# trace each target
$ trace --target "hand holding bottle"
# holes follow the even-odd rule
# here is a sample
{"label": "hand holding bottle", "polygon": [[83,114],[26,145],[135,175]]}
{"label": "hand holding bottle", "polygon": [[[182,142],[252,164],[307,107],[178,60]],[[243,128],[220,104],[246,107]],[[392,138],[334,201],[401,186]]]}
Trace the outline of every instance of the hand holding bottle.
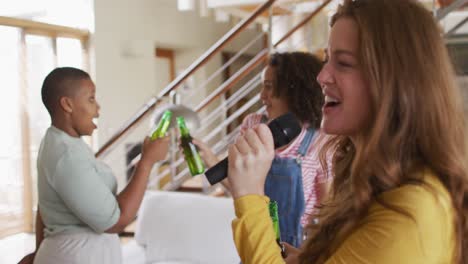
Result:
{"label": "hand holding bottle", "polygon": [[145,162],[151,166],[155,163],[164,159],[166,156],[168,152],[169,144],[170,142],[169,137],[165,136],[167,137],[158,138],[154,140],[152,140],[148,137],[146,137],[143,143],[142,150],[141,162]]}
{"label": "hand holding bottle", "polygon": [[274,157],[274,146],[272,134],[268,127],[264,124],[261,124],[253,129],[247,130],[244,135],[239,137],[235,143],[229,147],[228,158],[228,178],[231,185],[231,191],[234,198],[238,198],[248,194],[253,194],[264,195],[264,187],[266,176],[271,166],[272,161]]}
{"label": "hand holding bottle", "polygon": [[201,157],[195,145],[192,141],[192,138],[188,129],[186,125],[184,117],[177,117],[177,121],[181,137],[180,140],[180,145],[183,151],[184,157],[187,163],[187,165],[192,176],[204,173],[205,171],[205,167]]}
{"label": "hand holding bottle", "polygon": [[163,160],[166,156],[168,151],[169,145],[169,137],[165,136],[171,122],[172,112],[167,109],[163,114],[155,130],[152,132],[150,137],[145,138],[142,148],[142,152],[141,161],[151,166],[156,162]]}
{"label": "hand holding bottle", "polygon": [[207,166],[209,168],[213,166],[219,162],[220,160],[213,152],[211,148],[206,145],[203,141],[193,138],[192,141],[195,144],[199,151],[200,155],[204,162]]}

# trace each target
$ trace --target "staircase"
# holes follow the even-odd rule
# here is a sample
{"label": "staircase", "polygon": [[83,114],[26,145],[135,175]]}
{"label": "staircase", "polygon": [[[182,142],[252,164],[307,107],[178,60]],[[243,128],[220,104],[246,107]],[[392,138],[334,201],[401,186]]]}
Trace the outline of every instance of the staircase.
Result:
{"label": "staircase", "polygon": [[[316,1],[270,0],[266,1],[250,0],[246,1],[236,0],[207,0],[208,8],[215,8],[242,19],[229,31],[173,81],[141,107],[136,114],[121,127],[112,138],[100,148],[95,156],[108,162],[124,152],[114,151],[118,145],[127,144],[128,135],[146,129],[156,113],[168,105],[169,95],[179,90],[194,73],[204,68],[214,55],[222,52],[224,47],[237,38],[245,28],[257,25],[261,29],[256,37],[243,44],[243,48],[235,54],[223,54],[223,65],[215,71],[197,87],[188,93],[183,94],[182,103],[197,113],[202,124],[199,128],[191,129],[191,134],[207,143],[219,157],[225,156],[228,145],[238,136],[240,120],[248,113],[264,111],[259,94],[261,81],[260,74],[269,53],[273,51],[289,51],[298,50],[321,54],[321,50],[326,44],[328,32],[328,12],[334,9],[339,1],[326,0]],[[210,186],[203,176],[197,176],[196,187],[187,187],[183,184],[192,179],[183,158],[178,152],[177,135],[175,130],[171,130],[172,143],[171,152],[167,160],[155,166],[148,188],[159,188],[165,190],[178,190],[201,191],[207,194],[219,194],[223,191],[221,186]],[[449,3],[442,1],[445,7],[433,8],[434,14],[441,19],[454,10],[464,5],[468,0],[460,0]],[[263,47],[254,55],[248,55],[246,51],[258,46]],[[138,155],[124,170],[130,169],[138,160]],[[434,4],[432,0],[424,0],[427,5]],[[219,78],[223,80],[219,85],[214,85]],[[198,94],[206,94],[197,101]],[[231,71],[237,67],[236,72]],[[135,147],[131,145],[126,148]]]}

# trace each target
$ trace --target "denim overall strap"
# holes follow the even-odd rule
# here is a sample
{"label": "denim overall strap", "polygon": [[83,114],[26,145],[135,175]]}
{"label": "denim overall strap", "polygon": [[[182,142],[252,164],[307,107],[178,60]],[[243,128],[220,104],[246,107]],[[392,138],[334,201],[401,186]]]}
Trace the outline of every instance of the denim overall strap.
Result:
{"label": "denim overall strap", "polygon": [[308,150],[311,142],[314,137],[315,131],[316,130],[312,128],[308,128],[307,131],[307,132],[302,140],[302,141],[301,145],[297,151],[298,154],[304,157]]}
{"label": "denim overall strap", "polygon": [[302,157],[304,157],[306,155],[307,151],[309,148],[310,144],[312,141],[315,131],[313,128],[308,128],[306,135],[305,135],[301,144],[298,150],[298,155],[297,160],[298,162],[302,162]]}
{"label": "denim overall strap", "polygon": [[300,145],[297,158],[281,158],[275,157],[265,182],[265,194],[272,200],[277,201],[281,236],[281,240],[299,248],[302,241],[302,227],[300,221],[305,209],[305,204],[303,188],[301,163],[302,159],[308,149],[313,137],[314,129],[308,129]]}

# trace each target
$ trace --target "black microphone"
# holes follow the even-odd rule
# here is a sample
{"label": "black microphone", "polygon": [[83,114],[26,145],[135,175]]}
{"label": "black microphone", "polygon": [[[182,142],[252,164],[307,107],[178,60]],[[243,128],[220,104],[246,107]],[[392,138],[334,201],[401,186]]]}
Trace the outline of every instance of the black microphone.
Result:
{"label": "black microphone", "polygon": [[[268,125],[272,133],[274,141],[274,149],[278,148],[288,144],[296,137],[300,134],[302,128],[299,122],[293,114],[289,112],[271,121]],[[227,177],[228,161],[227,157],[209,169],[205,173],[206,177],[211,185],[213,185],[221,181]]]}

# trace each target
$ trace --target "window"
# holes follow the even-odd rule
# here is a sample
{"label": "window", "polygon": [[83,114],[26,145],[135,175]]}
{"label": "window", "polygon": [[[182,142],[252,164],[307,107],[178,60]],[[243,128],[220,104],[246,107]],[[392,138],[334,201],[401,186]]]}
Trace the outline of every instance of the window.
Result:
{"label": "window", "polygon": [[23,228],[24,223],[23,218],[24,212],[23,181],[21,175],[23,174],[22,163],[22,147],[21,124],[20,120],[22,100],[20,93],[20,73],[19,58],[20,52],[19,47],[20,33],[18,29],[0,26],[0,58],[0,70],[3,74],[0,80],[2,93],[0,97],[0,118],[3,124],[0,134],[0,173],[1,177],[0,186],[0,225],[1,229],[0,234],[10,234],[19,229]]}
{"label": "window", "polygon": [[[2,147],[0,151],[0,238],[14,233],[32,231],[37,203],[37,176],[36,163],[40,142],[46,130],[51,124],[50,118],[42,103],[41,94],[41,88],[44,77],[53,69],[60,66],[70,66],[87,70],[86,57],[88,53],[85,45],[88,38],[88,32],[67,28],[66,37],[61,37],[61,31],[65,28],[49,25],[42,29],[43,24],[11,18],[8,22],[2,17],[0,23],[11,25],[19,21],[18,27],[6,26],[0,26],[0,69],[2,73],[1,85],[2,95],[0,99],[0,115],[3,125],[0,131],[0,143]],[[21,27],[26,23],[27,29]]]}

